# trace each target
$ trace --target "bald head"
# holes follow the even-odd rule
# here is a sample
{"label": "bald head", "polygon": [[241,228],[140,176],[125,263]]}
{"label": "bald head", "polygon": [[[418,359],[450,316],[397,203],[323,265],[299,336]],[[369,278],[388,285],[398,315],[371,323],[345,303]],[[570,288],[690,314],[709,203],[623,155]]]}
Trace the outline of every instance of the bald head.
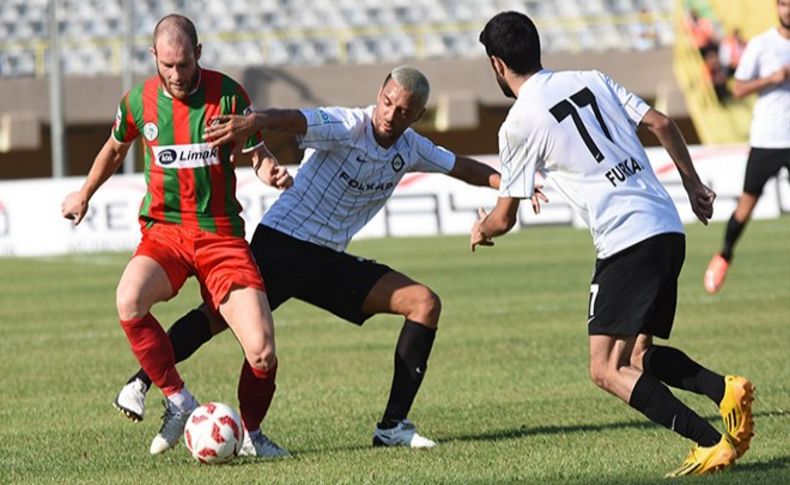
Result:
{"label": "bald head", "polygon": [[149,50],[156,60],[157,70],[163,86],[172,97],[179,99],[185,99],[197,85],[199,77],[199,68],[198,61],[201,55],[201,47],[197,40],[195,25],[186,17],[176,14],[172,14],[163,18],[158,22],[154,31],[153,45]]}
{"label": "bald head", "polygon": [[184,16],[177,14],[170,14],[159,20],[154,30],[153,37],[153,46],[156,50],[157,42],[160,38],[173,42],[188,43],[190,49],[194,49],[198,47],[198,40],[195,26],[191,20]]}

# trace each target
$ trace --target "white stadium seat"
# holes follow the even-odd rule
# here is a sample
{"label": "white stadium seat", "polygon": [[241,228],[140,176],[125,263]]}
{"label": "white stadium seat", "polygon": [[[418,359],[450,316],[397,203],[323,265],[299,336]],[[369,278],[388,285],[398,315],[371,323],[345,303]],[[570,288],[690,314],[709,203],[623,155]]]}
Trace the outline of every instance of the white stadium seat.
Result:
{"label": "white stadium seat", "polygon": [[[489,17],[502,10],[518,10],[531,14],[542,30],[544,51],[644,49],[673,43],[671,19],[672,0],[589,0],[582,2],[549,0],[334,0],[136,0],[133,31],[136,42],[132,64],[135,72],[148,73],[152,70],[147,52],[147,43],[157,20],[169,12],[180,12],[195,20],[204,45],[205,64],[218,67],[256,65],[396,62],[417,58],[444,58],[483,56],[476,39],[479,31]],[[117,53],[113,53],[124,25],[122,0],[62,0],[60,30],[66,71],[93,74],[117,73]],[[23,76],[35,74],[36,57],[30,49],[31,41],[48,41],[48,0],[0,0],[0,76]],[[638,17],[641,11],[650,11],[648,24]]]}

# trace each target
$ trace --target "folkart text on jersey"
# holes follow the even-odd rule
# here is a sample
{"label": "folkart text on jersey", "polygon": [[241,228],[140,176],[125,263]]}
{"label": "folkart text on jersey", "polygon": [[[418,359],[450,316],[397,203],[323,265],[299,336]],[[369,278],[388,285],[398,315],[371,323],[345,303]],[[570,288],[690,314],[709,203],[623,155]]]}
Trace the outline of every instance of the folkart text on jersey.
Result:
{"label": "folkart text on jersey", "polygon": [[393,188],[395,182],[362,182],[352,178],[349,174],[344,171],[341,171],[339,176],[341,180],[345,181],[346,184],[353,189],[366,192],[387,191]]}

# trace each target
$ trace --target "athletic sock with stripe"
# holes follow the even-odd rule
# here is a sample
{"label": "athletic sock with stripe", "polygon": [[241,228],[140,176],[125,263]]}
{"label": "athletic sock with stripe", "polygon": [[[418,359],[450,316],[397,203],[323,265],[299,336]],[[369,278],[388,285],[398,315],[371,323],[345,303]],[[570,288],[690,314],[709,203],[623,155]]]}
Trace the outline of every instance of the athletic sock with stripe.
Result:
{"label": "athletic sock with stripe", "polygon": [[666,386],[649,374],[642,374],[635,386],[629,401],[629,405],[646,416],[652,421],[665,427],[687,438],[704,447],[715,446],[721,439],[721,434],[709,423],[676,398]]}

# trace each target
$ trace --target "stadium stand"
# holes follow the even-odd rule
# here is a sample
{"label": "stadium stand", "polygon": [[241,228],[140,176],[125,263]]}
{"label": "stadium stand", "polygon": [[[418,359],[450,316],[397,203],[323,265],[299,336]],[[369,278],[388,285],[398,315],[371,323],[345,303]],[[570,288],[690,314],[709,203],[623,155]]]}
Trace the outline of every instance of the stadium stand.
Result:
{"label": "stadium stand", "polygon": [[[135,2],[133,68],[138,74],[151,71],[147,51],[150,33],[159,17],[174,11],[181,12],[195,19],[206,45],[205,60],[210,65],[239,67],[262,65],[321,65],[339,63],[365,64],[420,59],[462,58],[481,56],[476,36],[486,20],[498,11],[511,9],[529,12],[544,29],[544,51],[549,52],[569,52],[635,49],[644,50],[673,44],[672,0],[589,0],[582,2],[551,0],[394,0],[386,3],[376,0],[142,0]],[[61,15],[58,21],[66,74],[97,75],[118,73],[124,16],[121,0],[61,0]],[[40,76],[46,73],[46,49],[48,37],[48,0],[3,0],[0,4],[0,76]]]}

